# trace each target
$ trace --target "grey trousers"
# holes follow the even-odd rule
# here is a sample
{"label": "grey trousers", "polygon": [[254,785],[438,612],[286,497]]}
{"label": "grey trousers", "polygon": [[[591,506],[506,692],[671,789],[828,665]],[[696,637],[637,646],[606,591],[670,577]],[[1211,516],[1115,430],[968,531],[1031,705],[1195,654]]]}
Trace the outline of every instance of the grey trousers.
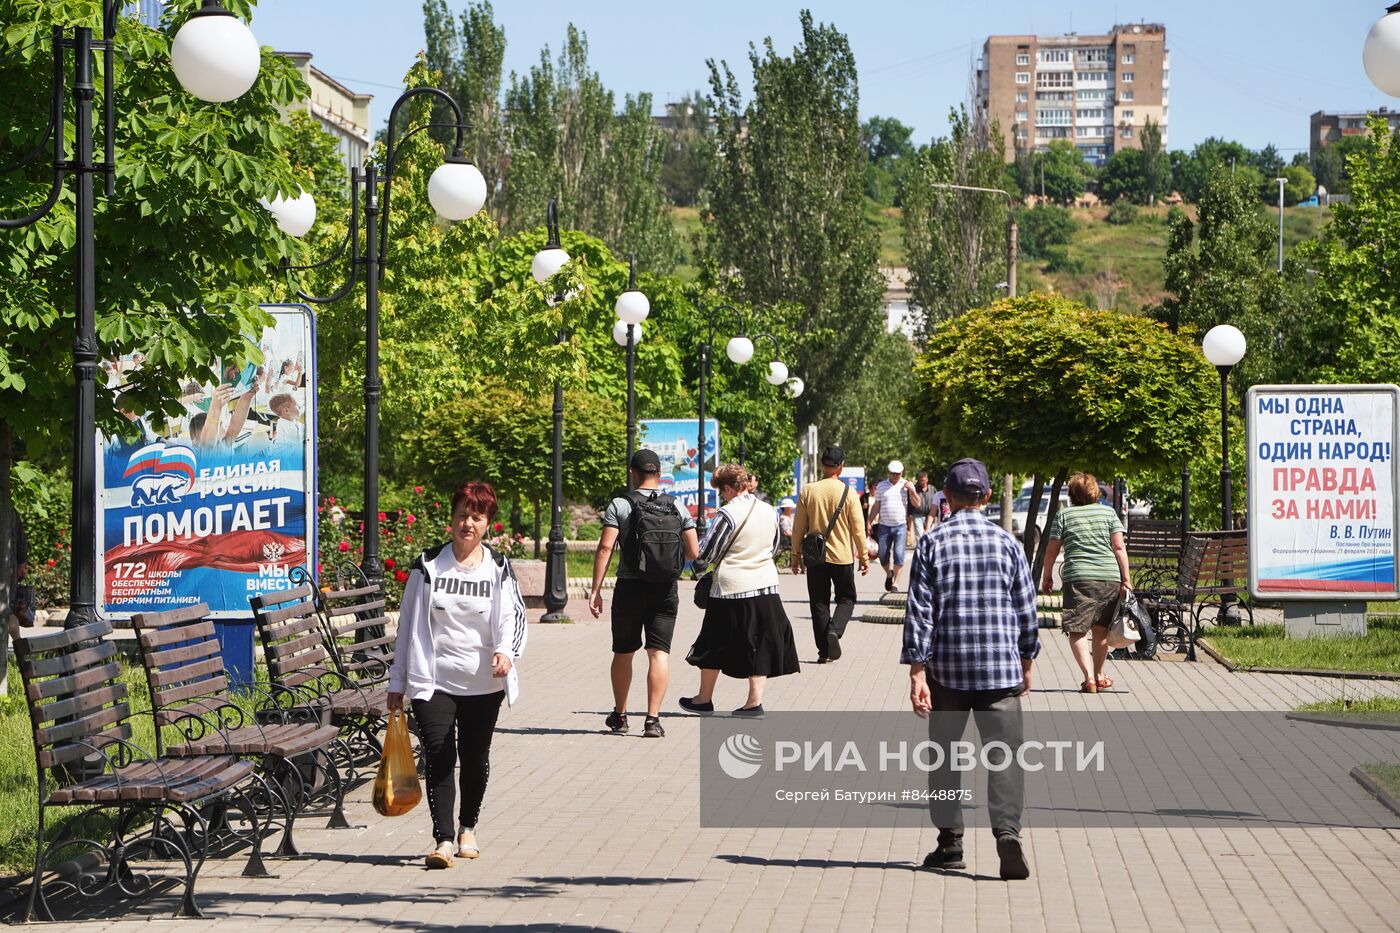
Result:
{"label": "grey trousers", "polygon": [[[969,715],[973,718],[981,744],[997,741],[1004,742],[1014,754],[1021,744],[1023,733],[1020,686],[1008,689],[967,691],[948,688],[930,680],[932,711],[929,718],[929,739],[947,751],[952,743],[963,738]],[[944,755],[942,766],[929,772],[930,812],[933,825],[939,829],[938,845],[960,846],[964,833],[963,802],[956,797],[962,783],[962,774],[952,769],[949,755]],[[1014,764],[1006,769],[988,771],[988,805],[994,835],[1019,835],[1024,804],[1024,773]]]}

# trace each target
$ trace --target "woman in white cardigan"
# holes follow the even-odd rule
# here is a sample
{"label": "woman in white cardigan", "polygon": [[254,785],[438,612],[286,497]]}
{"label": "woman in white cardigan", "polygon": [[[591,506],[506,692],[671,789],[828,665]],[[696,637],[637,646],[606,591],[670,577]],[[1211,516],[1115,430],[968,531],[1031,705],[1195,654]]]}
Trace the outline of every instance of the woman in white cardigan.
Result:
{"label": "woman in white cardigan", "polygon": [[[416,562],[405,585],[397,636],[395,660],[389,674],[388,701],[390,709],[402,709],[406,695],[411,701],[423,751],[429,809],[433,824],[434,848],[425,861],[429,868],[451,868],[454,856],[477,859],[481,853],[475,833],[488,778],[491,743],[502,700],[514,701],[519,689],[515,662],[523,653],[527,630],[525,612],[508,560],[484,545],[483,536],[497,512],[496,494],[489,484],[473,481],[452,495],[451,541],[424,552]],[[460,766],[458,807],[455,840],[453,831],[454,753]]]}
{"label": "woman in white cardigan", "polygon": [[726,503],[710,525],[697,560],[714,567],[714,582],[699,635],[686,660],[701,670],[700,690],[693,696],[678,700],[683,709],[699,713],[713,713],[713,692],[720,673],[749,680],[747,702],[733,713],[742,716],[763,716],[762,698],[767,679],[800,671],[792,630],[778,593],[778,576],[774,559],[781,539],[777,514],[773,507],[747,491],[747,473],[740,465],[726,464],[716,469],[711,482]]}

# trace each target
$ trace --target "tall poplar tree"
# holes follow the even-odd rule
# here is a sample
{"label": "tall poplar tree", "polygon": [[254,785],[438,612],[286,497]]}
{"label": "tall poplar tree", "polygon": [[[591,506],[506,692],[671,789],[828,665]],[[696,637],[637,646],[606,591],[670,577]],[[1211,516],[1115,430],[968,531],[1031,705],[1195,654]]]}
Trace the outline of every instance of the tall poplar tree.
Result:
{"label": "tall poplar tree", "polygon": [[734,289],[748,301],[759,304],[794,302],[802,308],[798,329],[803,338],[792,368],[812,388],[797,401],[800,423],[822,423],[841,393],[855,390],[856,376],[883,325],[883,284],[877,269],[877,240],[862,217],[866,158],[859,119],[856,64],[846,36],[833,26],[815,24],[809,10],[801,12],[802,40],[789,57],[776,54],[770,37],[761,50],[750,45],[750,62],[754,75],[752,100],[744,105],[738,80],[727,64],[709,61],[718,150],[706,229],[711,256],[718,269],[735,271]]}
{"label": "tall poplar tree", "polygon": [[[495,23],[492,5],[488,2],[471,2],[456,21],[444,0],[425,0],[423,5],[426,59],[429,70],[441,74],[438,86],[452,95],[462,108],[468,128],[468,154],[480,169],[486,181],[488,192],[494,192],[503,172],[505,155],[504,132],[500,105],[504,55],[506,44],[504,29]],[[438,142],[450,147],[455,137],[454,131],[443,126],[429,131]],[[450,123],[450,110],[445,104],[435,103],[432,114],[434,124]]]}

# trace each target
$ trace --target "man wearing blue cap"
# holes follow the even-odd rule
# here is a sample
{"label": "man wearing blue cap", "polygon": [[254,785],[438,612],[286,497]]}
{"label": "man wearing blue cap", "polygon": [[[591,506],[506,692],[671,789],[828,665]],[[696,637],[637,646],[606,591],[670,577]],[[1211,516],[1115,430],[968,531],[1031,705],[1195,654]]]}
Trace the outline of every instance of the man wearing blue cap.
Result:
{"label": "man wearing blue cap", "polygon": [[[1035,590],[1021,543],[980,514],[992,491],[986,467],[976,459],[963,459],[952,465],[944,482],[952,512],[951,517],[918,540],[911,569],[901,662],[910,665],[912,710],[930,721],[930,740],[944,749],[963,735],[968,714],[973,713],[983,745],[999,740],[1015,751],[1022,740],[1020,697],[1030,692],[1032,664],[1039,650]],[[1003,879],[1024,879],[1030,875],[1020,839],[1024,776],[1017,766],[988,773],[988,803]],[[946,765],[930,773],[931,818],[939,831],[937,848],[922,862],[925,868],[964,869],[962,812],[956,795],[947,794],[960,780]]]}

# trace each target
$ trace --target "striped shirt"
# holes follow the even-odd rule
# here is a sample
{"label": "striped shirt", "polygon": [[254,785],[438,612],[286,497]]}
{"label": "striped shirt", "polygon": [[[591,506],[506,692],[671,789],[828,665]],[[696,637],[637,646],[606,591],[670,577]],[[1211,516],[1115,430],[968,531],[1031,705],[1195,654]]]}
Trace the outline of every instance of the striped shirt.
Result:
{"label": "striped shirt", "polygon": [[[753,499],[748,493],[737,496],[717,512],[715,518],[707,527],[705,538],[700,544],[699,554],[695,563],[700,565],[709,566],[723,554],[739,523],[745,519],[741,516],[737,521],[729,509]],[[712,599],[737,599],[761,595],[777,594],[780,590],[776,585],[732,593],[711,592]],[[774,536],[771,550],[773,557],[777,555],[781,542],[781,523],[775,522]],[[748,508],[743,508],[743,514],[749,514]]]}
{"label": "striped shirt", "polygon": [[901,663],[923,663],[929,679],[956,690],[993,690],[1013,688],[1024,681],[1022,660],[1031,660],[1040,652],[1035,591],[1021,543],[974,509],[962,509],[918,540],[912,564]]}

